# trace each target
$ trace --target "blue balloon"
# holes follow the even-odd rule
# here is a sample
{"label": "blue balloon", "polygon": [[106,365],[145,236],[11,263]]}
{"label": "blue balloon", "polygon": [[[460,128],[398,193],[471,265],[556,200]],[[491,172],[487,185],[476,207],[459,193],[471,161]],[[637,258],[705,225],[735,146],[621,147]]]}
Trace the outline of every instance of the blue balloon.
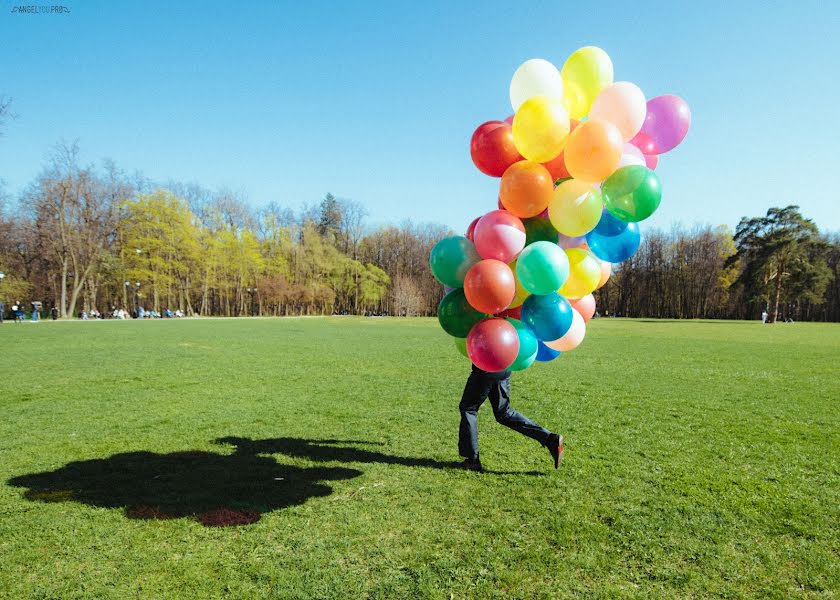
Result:
{"label": "blue balloon", "polygon": [[621,221],[604,209],[601,217],[595,228],[585,236],[590,249],[599,259],[613,263],[621,262],[631,257],[638,249],[641,239],[638,224]]}
{"label": "blue balloon", "polygon": [[562,352],[548,347],[542,342],[538,342],[538,348],[536,356],[536,361],[543,362],[548,362],[555,359],[562,354]]}
{"label": "blue balloon", "polygon": [[521,315],[521,320],[533,330],[538,340],[551,341],[561,338],[570,328],[572,323],[573,309],[567,300],[557,292],[544,295],[532,295],[528,296],[522,306]]}

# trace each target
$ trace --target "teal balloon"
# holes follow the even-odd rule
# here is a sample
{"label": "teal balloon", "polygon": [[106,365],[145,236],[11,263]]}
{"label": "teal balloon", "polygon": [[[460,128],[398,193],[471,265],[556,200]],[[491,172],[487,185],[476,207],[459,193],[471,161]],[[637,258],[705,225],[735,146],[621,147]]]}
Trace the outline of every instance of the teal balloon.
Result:
{"label": "teal balloon", "polygon": [[536,360],[538,349],[538,341],[533,331],[521,321],[512,318],[505,319],[512,324],[516,330],[519,340],[519,351],[517,357],[512,365],[508,369],[512,371],[518,371],[526,369]]}
{"label": "teal balloon", "polygon": [[549,219],[538,217],[523,219],[522,222],[525,228],[526,236],[526,246],[538,241],[545,241],[555,243],[558,241],[558,232],[551,223]]}
{"label": "teal balloon", "polygon": [[653,214],[660,204],[661,198],[661,187],[659,179],[655,172],[645,166],[637,165],[630,165],[618,169],[603,182],[601,190],[606,208],[613,216],[622,221],[635,223],[644,220]]}
{"label": "teal balloon", "polygon": [[479,312],[470,305],[465,296],[463,289],[455,289],[442,299],[438,307],[438,318],[441,326],[447,334],[459,338],[466,338],[469,332],[474,325],[490,315]]}
{"label": "teal balloon", "polygon": [[517,259],[516,266],[516,273],[517,279],[524,288],[532,294],[542,295],[557,291],[564,283],[568,277],[570,268],[567,255],[557,243],[545,241],[539,241],[525,247]]}
{"label": "teal balloon", "polygon": [[469,358],[467,353],[466,342],[467,342],[466,338],[454,337],[454,344],[459,353],[465,357]]}
{"label": "teal balloon", "polygon": [[521,313],[523,323],[530,327],[540,341],[551,341],[561,338],[571,327],[573,318],[573,309],[567,300],[556,292],[544,295],[530,295],[523,303]]}
{"label": "teal balloon", "polygon": [[472,242],[464,236],[452,236],[441,240],[435,244],[430,254],[430,268],[435,277],[444,285],[454,288],[462,288],[464,284],[464,279],[469,269],[481,259]]}

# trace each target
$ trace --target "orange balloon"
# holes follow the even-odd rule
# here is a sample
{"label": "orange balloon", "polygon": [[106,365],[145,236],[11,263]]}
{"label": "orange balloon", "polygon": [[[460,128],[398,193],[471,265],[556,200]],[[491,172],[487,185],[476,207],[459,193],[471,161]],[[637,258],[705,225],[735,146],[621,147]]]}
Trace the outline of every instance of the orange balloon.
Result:
{"label": "orange balloon", "polygon": [[538,215],[546,209],[552,197],[554,187],[551,173],[540,163],[524,160],[515,163],[508,167],[502,177],[500,188],[500,200],[505,209],[514,215],[521,218],[530,218]]}
{"label": "orange balloon", "polygon": [[516,285],[514,275],[508,265],[503,262],[493,259],[485,259],[476,263],[468,270],[464,282],[464,293],[469,304],[478,311],[490,314],[494,314],[506,309],[514,299],[516,292]]}
{"label": "orange balloon", "polygon": [[609,279],[611,275],[611,262],[601,260],[601,277],[597,286],[596,289],[599,289],[605,285]]}
{"label": "orange balloon", "polygon": [[569,137],[564,153],[565,166],[573,178],[593,183],[603,181],[615,171],[621,160],[624,141],[620,130],[610,122],[599,119],[591,119],[579,125]]}

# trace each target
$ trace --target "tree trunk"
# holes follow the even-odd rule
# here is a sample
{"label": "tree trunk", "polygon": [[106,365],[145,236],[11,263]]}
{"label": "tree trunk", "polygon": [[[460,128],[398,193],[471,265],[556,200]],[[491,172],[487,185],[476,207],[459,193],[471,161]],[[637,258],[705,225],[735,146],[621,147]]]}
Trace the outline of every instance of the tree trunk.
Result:
{"label": "tree trunk", "polygon": [[777,317],[782,286],[782,279],[784,271],[784,261],[782,260],[779,264],[777,271],[775,290],[774,308],[771,314],[770,323],[775,323]]}

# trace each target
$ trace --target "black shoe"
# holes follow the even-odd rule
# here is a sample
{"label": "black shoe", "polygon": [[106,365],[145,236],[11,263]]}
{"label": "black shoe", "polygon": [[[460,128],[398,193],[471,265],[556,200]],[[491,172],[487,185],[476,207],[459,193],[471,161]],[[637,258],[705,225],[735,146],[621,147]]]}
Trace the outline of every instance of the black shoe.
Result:
{"label": "black shoe", "polygon": [[564,452],[564,440],[562,436],[552,433],[547,441],[546,446],[554,461],[555,470],[559,467],[559,463],[562,461]]}
{"label": "black shoe", "polygon": [[483,467],[479,459],[465,458],[463,462],[457,464],[459,467],[468,470],[479,472],[483,472]]}

